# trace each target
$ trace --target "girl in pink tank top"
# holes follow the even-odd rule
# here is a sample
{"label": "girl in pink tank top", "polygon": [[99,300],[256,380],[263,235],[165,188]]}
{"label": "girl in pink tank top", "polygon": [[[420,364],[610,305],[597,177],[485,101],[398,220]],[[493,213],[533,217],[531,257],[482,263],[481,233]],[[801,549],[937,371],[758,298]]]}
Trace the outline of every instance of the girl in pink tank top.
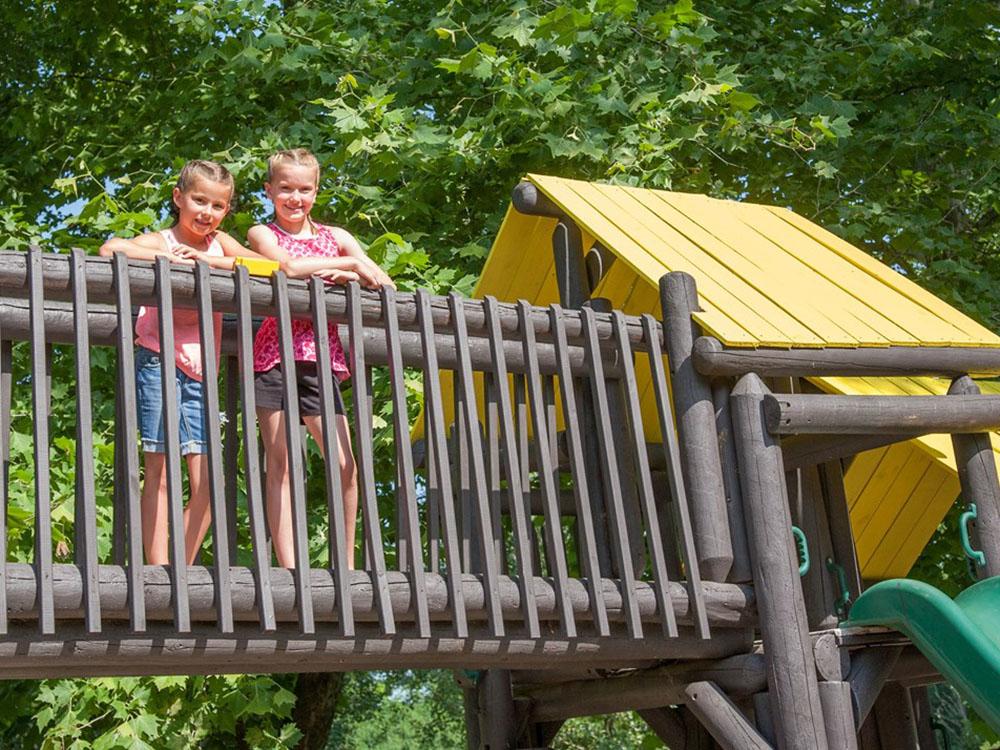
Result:
{"label": "girl in pink tank top", "polygon": [[[229,209],[234,187],[231,174],[219,164],[208,161],[191,161],[182,169],[173,192],[172,210],[177,220],[171,228],[129,239],[111,238],[99,250],[105,258],[119,251],[131,258],[151,261],[163,254],[176,263],[191,265],[203,260],[213,267],[233,269],[233,256],[260,257],[217,228]],[[136,373],[138,414],[143,450],[144,475],[141,499],[142,535],[147,565],[169,564],[166,476],[158,309],[154,307],[142,307],[136,325]],[[208,470],[204,432],[205,414],[202,387],[203,365],[197,311],[178,307],[173,314],[173,323],[181,451],[187,462],[191,497],[184,514],[186,563],[191,565],[211,521]],[[220,345],[221,314],[213,317],[217,353]]]}
{"label": "girl in pink tank top", "polygon": [[[297,383],[301,419],[322,450],[323,443],[317,367],[331,367],[337,383],[350,376],[334,323],[329,324],[330,362],[317,362],[313,325],[307,320],[292,321],[294,363],[281,363],[276,320],[268,317],[259,330],[254,345],[255,391],[258,420],[265,449],[268,521],[279,566],[295,568],[288,451],[285,435],[285,404],[283,400],[282,368],[292,366]],[[371,289],[393,281],[366,256],[356,239],[343,229],[316,224],[310,217],[319,181],[319,165],[314,155],[303,149],[278,152],[269,158],[266,191],[274,206],[274,222],[253,227],[248,233],[249,245],[258,253],[279,262],[282,272],[295,279],[316,275],[339,285],[354,280]],[[339,468],[343,493],[348,568],[353,568],[357,503],[357,474],[339,387],[334,390]]]}

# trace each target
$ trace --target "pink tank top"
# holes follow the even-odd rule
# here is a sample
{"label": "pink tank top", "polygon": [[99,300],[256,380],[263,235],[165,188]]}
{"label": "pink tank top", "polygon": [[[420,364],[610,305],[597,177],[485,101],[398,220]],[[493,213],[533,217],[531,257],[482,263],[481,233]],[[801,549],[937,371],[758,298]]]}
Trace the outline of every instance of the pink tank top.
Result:
{"label": "pink tank top", "polygon": [[[292,257],[337,257],[344,254],[329,227],[315,224],[316,234],[307,238],[293,237],[274,223],[266,225],[275,235],[278,245]],[[262,324],[255,338],[254,347],[254,370],[262,373],[274,367],[281,361],[276,318],[270,316]],[[295,360],[316,362],[317,358],[313,325],[309,320],[294,319],[292,323],[293,351]],[[330,351],[330,363],[335,376],[342,381],[348,378],[350,374],[335,323],[328,324]]]}
{"label": "pink tank top", "polygon": [[[176,366],[187,375],[201,382],[203,375],[203,364],[201,350],[201,340],[198,325],[198,315],[196,310],[175,307],[173,312],[175,355]],[[136,333],[136,344],[157,353],[161,352],[159,336],[159,316],[157,307],[141,307],[135,327]],[[216,312],[213,316],[215,337],[216,361],[218,361],[221,345],[222,315]],[[206,253],[215,256],[223,256],[224,252],[217,238],[213,235]],[[179,244],[171,229],[161,231],[167,246],[171,250]]]}

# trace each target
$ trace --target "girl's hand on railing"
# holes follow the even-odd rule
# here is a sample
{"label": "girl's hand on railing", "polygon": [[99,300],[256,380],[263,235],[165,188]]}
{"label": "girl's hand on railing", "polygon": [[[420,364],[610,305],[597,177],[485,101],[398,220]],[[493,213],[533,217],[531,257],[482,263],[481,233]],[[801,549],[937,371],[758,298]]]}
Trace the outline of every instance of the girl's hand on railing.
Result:
{"label": "girl's hand on railing", "polygon": [[197,260],[208,260],[208,254],[186,245],[178,245],[171,249],[171,261],[177,263],[184,265],[194,265]]}
{"label": "girl's hand on railing", "polygon": [[353,281],[360,281],[359,275],[353,271],[338,269],[323,269],[312,274],[322,279],[328,284],[345,285]]}

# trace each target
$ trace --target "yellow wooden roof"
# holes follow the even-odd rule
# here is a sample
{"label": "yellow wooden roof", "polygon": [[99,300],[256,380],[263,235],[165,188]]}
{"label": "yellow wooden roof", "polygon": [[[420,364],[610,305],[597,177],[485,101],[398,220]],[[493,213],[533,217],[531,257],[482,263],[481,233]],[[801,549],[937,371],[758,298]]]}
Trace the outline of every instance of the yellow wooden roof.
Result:
{"label": "yellow wooden roof", "polygon": [[[702,311],[695,316],[703,329],[730,346],[832,347],[927,346],[1000,346],[999,337],[897,272],[819,226],[784,208],[714,199],[700,195],[606,185],[532,174],[526,177],[572,217],[584,231],[584,250],[599,242],[617,257],[594,291],[631,315],[651,312],[659,316],[658,279],[670,271],[686,271],[696,278]],[[959,492],[948,436],[929,436],[862,455],[851,466],[846,479],[858,548],[865,576],[871,579],[905,575]],[[476,296],[492,295],[507,301],[524,299],[539,305],[559,301],[550,240],[556,220],[522,215],[509,207],[477,287]],[[948,383],[931,379],[816,378],[817,386],[832,393],[944,393]],[[653,408],[647,375],[642,367],[637,374],[644,412]]]}

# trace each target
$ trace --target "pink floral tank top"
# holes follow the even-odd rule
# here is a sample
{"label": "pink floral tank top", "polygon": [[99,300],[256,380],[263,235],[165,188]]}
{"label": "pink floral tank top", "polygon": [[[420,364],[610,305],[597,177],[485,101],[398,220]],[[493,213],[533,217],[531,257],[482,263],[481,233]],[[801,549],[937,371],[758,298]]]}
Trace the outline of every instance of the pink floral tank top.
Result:
{"label": "pink floral tank top", "polygon": [[[344,255],[333,234],[328,227],[316,224],[316,235],[306,238],[293,237],[274,223],[266,225],[274,233],[279,246],[292,257],[336,257]],[[254,370],[258,372],[266,371],[279,364],[281,359],[276,317],[268,317],[259,329],[254,341]],[[315,362],[317,358],[313,325],[309,320],[293,319],[292,325],[294,360]],[[348,378],[350,374],[335,323],[328,324],[331,368],[338,379],[342,381]]]}
{"label": "pink floral tank top", "polygon": [[[203,365],[198,315],[197,310],[175,307],[173,311],[175,362],[176,367],[195,380],[202,381]],[[159,320],[158,307],[140,307],[140,310],[135,326],[136,344],[157,353],[161,352],[159,333]],[[222,315],[214,312],[213,316],[216,356],[218,362],[221,345]],[[224,251],[214,234],[206,251],[208,255],[223,256]],[[161,232],[169,250],[173,250],[179,243],[170,228]]]}

